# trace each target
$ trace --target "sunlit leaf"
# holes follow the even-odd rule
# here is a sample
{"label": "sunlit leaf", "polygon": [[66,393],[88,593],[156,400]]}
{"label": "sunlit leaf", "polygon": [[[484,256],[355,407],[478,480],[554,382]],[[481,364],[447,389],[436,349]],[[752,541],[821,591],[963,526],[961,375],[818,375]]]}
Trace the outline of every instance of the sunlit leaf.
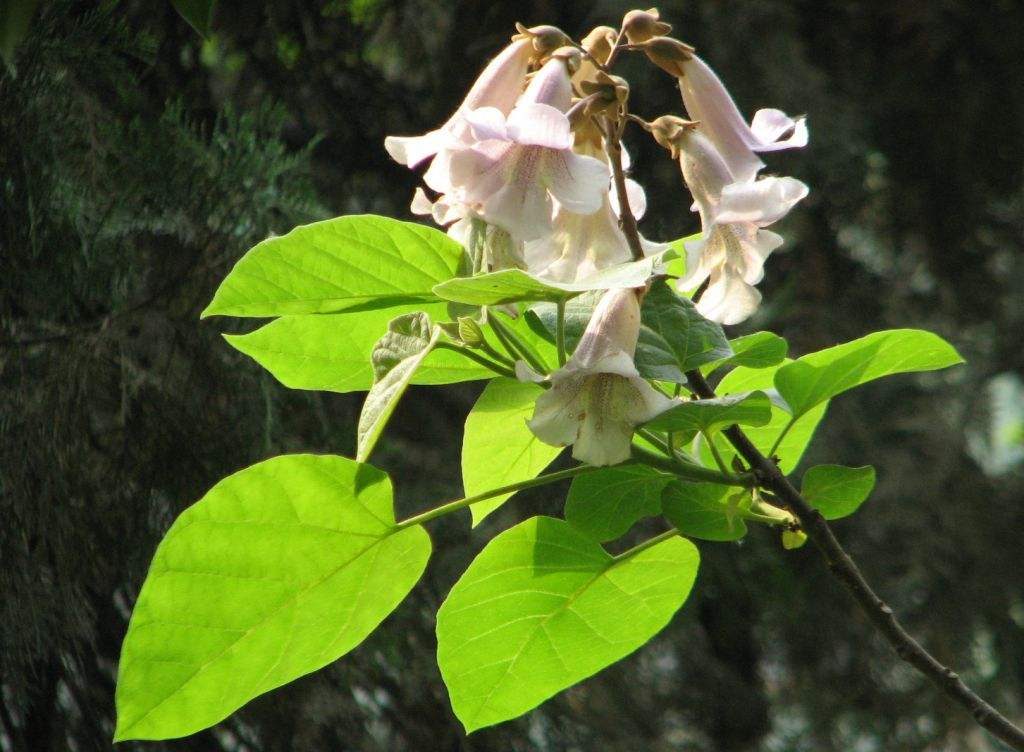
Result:
{"label": "sunlit leaf", "polygon": [[778,370],[774,383],[780,394],[790,406],[794,415],[802,415],[815,406],[845,391],[883,376],[901,373],[934,370],[965,362],[953,347],[935,334],[923,330],[901,329],[876,332],[856,340],[804,356]]}
{"label": "sunlit leaf", "polygon": [[434,286],[455,276],[463,264],[465,255],[462,246],[442,232],[430,227],[372,215],[341,217],[298,227],[285,235],[268,239],[258,244],[239,260],[217,290],[213,300],[202,315],[226,315],[244,317],[270,317],[284,315],[339,312],[345,310],[379,308],[438,299],[431,290]]}
{"label": "sunlit leaf", "polygon": [[747,532],[746,522],[737,514],[735,507],[730,507],[729,498],[740,492],[717,484],[674,481],[665,489],[662,499],[663,514],[683,535],[713,541],[732,541],[741,539]]}
{"label": "sunlit leaf", "polygon": [[455,712],[468,732],[519,716],[555,694],[635,651],[665,626],[688,596],[700,562],[696,548],[687,540],[676,536],[631,555],[613,558],[600,545],[561,520],[536,516],[495,537],[481,552],[453,588],[437,616],[438,662]]}
{"label": "sunlit leaf", "polygon": [[[462,469],[464,492],[468,496],[535,477],[562,452],[562,448],[550,446],[538,440],[530,430],[526,422],[532,415],[536,398],[544,392],[537,384],[499,377],[488,384],[474,406],[466,420],[462,451]],[[471,511],[474,527],[514,494],[509,493],[472,505]]]}
{"label": "sunlit leaf", "polygon": [[338,456],[290,455],[267,460],[225,478],[177,519],[158,548],[134,610],[121,654],[116,698],[118,715],[116,739],[162,739],[187,735],[213,725],[256,696],[324,666],[356,647],[402,600],[419,578],[431,553],[430,539],[420,526],[398,529],[394,524],[391,483],[382,471]]}
{"label": "sunlit leaf", "polygon": [[667,432],[679,432],[691,438],[699,432],[713,433],[722,428],[735,424],[746,426],[763,426],[771,420],[772,405],[766,394],[760,391],[734,394],[711,399],[695,400],[685,400],[654,418],[645,425],[650,429]]}
{"label": "sunlit leaf", "polygon": [[770,332],[756,332],[729,341],[734,356],[706,364],[700,369],[704,374],[708,374],[720,368],[730,366],[742,366],[755,369],[760,368],[765,368],[778,365],[785,360],[788,350],[788,344],[786,340]]}
{"label": "sunlit leaf", "polygon": [[374,373],[374,383],[368,393],[360,414],[357,431],[357,460],[364,461],[369,457],[378,439],[415,373],[435,345],[440,335],[440,330],[432,325],[428,316],[423,313],[412,313],[397,317],[388,324],[388,330],[375,347],[371,357]]}

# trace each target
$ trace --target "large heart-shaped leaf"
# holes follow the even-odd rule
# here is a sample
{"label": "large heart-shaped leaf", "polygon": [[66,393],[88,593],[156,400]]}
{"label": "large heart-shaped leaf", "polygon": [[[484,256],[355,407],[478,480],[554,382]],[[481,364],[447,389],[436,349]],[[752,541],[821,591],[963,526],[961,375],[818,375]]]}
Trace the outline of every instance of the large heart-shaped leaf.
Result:
{"label": "large heart-shaped leaf", "polygon": [[357,430],[357,460],[364,461],[369,457],[386,424],[419,367],[430,353],[440,336],[440,329],[432,325],[428,316],[421,312],[398,316],[388,324],[388,331],[375,346],[371,358],[374,371],[374,383],[367,395],[360,414]]}
{"label": "large heart-shaped leaf", "polygon": [[442,232],[426,226],[370,215],[341,217],[298,227],[285,235],[261,242],[240,259],[216,292],[213,300],[202,315],[226,315],[244,317],[268,317],[386,307],[414,302],[438,300],[432,291],[434,286],[455,276],[466,258],[462,246]]}
{"label": "large heart-shaped leaf", "polygon": [[617,558],[610,556],[600,545],[561,520],[536,516],[492,539],[451,590],[437,617],[438,661],[454,710],[468,732],[519,716],[555,694],[635,651],[664,627],[687,598],[695,578],[699,560],[695,546],[679,536]]}
{"label": "large heart-shaped leaf", "polygon": [[953,347],[935,334],[923,330],[901,329],[876,332],[859,339],[804,356],[777,370],[774,382],[781,396],[786,400],[795,416],[803,415],[815,406],[845,391],[878,378],[893,374],[934,370],[965,362]]}
{"label": "large heart-shaped leaf", "polygon": [[194,733],[219,721],[256,696],[324,666],[357,646],[401,601],[421,576],[430,554],[430,539],[421,527],[398,528],[394,521],[389,477],[373,467],[335,456],[289,455],[261,462],[224,479],[178,518],[158,548],[135,607],[121,654],[116,698],[118,718],[115,740],[172,738]]}
{"label": "large heart-shaped leaf", "polygon": [[[564,450],[559,447],[553,447],[538,440],[527,426],[527,420],[532,416],[536,398],[544,392],[537,384],[499,377],[490,382],[481,394],[466,420],[462,451],[462,471],[464,492],[468,496],[535,477]],[[472,505],[471,511],[474,527],[514,494],[509,493]]]}
{"label": "large heart-shaped leaf", "polygon": [[[224,336],[231,345],[267,369],[284,385],[293,389],[322,390],[344,393],[369,390],[374,377],[371,361],[372,348],[386,332],[388,323],[399,314],[418,311],[440,317],[445,316],[445,305],[431,304],[335,314],[317,314],[281,317],[248,334]],[[494,372],[450,350],[436,349],[430,353],[413,375],[412,384],[433,385],[492,378]]]}
{"label": "large heart-shaped leaf", "polygon": [[577,477],[573,480],[565,505],[564,514],[566,521],[586,535],[598,541],[614,540],[625,534],[639,519],[660,514],[662,492],[673,477],[638,463],[603,468]]}

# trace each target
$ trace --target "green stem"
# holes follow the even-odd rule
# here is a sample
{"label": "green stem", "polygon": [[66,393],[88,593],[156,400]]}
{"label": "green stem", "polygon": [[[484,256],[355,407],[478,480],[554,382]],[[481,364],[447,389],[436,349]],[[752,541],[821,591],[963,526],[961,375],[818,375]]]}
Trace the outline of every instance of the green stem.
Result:
{"label": "green stem", "polygon": [[775,456],[777,450],[785,436],[796,422],[797,417],[795,416],[790,418],[790,419],[779,434],[769,451],[767,456],[771,457]]}
{"label": "green stem", "polygon": [[672,474],[682,479],[698,482],[709,482],[722,485],[748,487],[753,487],[756,482],[752,474],[741,475],[732,475],[679,460],[662,457],[646,449],[633,445],[632,450],[633,458],[638,462]]}
{"label": "green stem", "polygon": [[510,378],[515,378],[515,374],[513,370],[498,363],[492,361],[465,347],[448,342],[439,342],[435,344],[435,349],[447,349],[456,352],[477,363],[491,370],[500,375]]}
{"label": "green stem", "polygon": [[479,346],[482,351],[498,362],[510,368],[514,368],[514,361],[501,353],[485,340],[483,340]]}
{"label": "green stem", "polygon": [[648,429],[640,428],[635,432],[639,435],[655,446],[664,453],[669,456],[674,456],[670,451],[668,446],[661,438]]}
{"label": "green stem", "polygon": [[589,465],[579,465],[568,469],[538,476],[534,478],[489,490],[478,494],[445,503],[419,514],[397,523],[396,528],[402,529],[427,522],[450,513],[470,506],[475,503],[508,493],[512,493],[524,489],[548,484],[600,469]]}
{"label": "green stem", "polygon": [[679,531],[674,528],[644,541],[637,545],[613,557],[615,561],[618,561],[632,557],[647,549],[672,538],[679,535]]}
{"label": "green stem", "polygon": [[505,348],[516,358],[522,359],[531,366],[534,370],[543,375],[547,374],[549,369],[520,339],[498,316],[489,311],[488,320],[496,336]]}
{"label": "green stem", "polygon": [[713,437],[702,431],[702,434],[717,465],[722,472],[728,472],[727,467],[714,441]]}
{"label": "green stem", "polygon": [[558,364],[560,368],[565,365],[566,361],[565,334],[565,300],[559,300],[556,304],[556,344]]}

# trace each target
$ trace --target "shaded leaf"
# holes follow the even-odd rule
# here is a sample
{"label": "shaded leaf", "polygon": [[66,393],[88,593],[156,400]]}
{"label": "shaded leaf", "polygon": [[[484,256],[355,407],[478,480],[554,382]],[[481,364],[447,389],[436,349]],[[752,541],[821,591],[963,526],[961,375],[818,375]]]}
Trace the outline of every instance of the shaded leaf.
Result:
{"label": "shaded leaf", "polygon": [[681,533],[688,536],[711,541],[732,541],[742,539],[747,533],[746,523],[729,504],[730,495],[736,495],[736,489],[731,489],[717,484],[674,481],[665,489],[662,500],[663,514]]}
{"label": "shaded leaf", "polygon": [[870,494],[874,487],[876,479],[876,471],[872,466],[848,467],[837,465],[818,465],[808,469],[803,477],[801,492],[809,504],[820,511],[825,518],[830,520],[842,518],[854,513]]}
{"label": "shaded leaf", "polygon": [[203,37],[207,37],[210,32],[213,13],[216,4],[215,0],[172,0],[172,4],[180,15]]}
{"label": "shaded leaf", "polygon": [[644,465],[628,464],[604,468],[574,478],[567,497],[564,512],[565,519],[576,529],[597,541],[607,541],[622,537],[639,519],[660,514],[662,490],[672,481],[672,477]]}
{"label": "shaded leaf", "polygon": [[647,428],[668,432],[679,432],[691,438],[702,431],[712,433],[722,428],[735,424],[747,426],[763,426],[771,420],[771,403],[765,392],[755,391],[702,400],[685,400],[657,416],[646,424]]}
{"label": "shaded leaf", "polygon": [[0,55],[9,68],[13,67],[15,50],[27,33],[39,0],[5,0],[0,7]]}
{"label": "shaded leaf", "polygon": [[770,332],[756,332],[729,341],[734,356],[706,364],[700,369],[704,374],[708,374],[720,368],[730,366],[742,366],[755,369],[778,365],[785,360],[788,350],[788,344],[786,340]]}

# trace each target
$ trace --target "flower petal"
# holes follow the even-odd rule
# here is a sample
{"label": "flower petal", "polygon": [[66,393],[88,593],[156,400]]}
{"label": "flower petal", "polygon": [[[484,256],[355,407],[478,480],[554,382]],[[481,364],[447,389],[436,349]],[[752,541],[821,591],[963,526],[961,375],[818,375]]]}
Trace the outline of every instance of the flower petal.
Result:
{"label": "flower petal", "polygon": [[540,441],[554,446],[565,446],[573,443],[577,437],[584,408],[580,395],[584,378],[573,377],[554,381],[551,387],[537,398],[532,418],[528,422],[529,428]]}
{"label": "flower petal", "polygon": [[793,206],[807,195],[809,190],[805,184],[795,178],[787,177],[768,177],[748,183],[734,183],[724,187],[715,218],[717,223],[751,222],[761,226],[770,225],[785,216]]}
{"label": "flower petal", "polygon": [[740,275],[733,273],[726,266],[712,275],[712,280],[697,304],[697,310],[708,319],[726,325],[736,324],[742,322],[755,312],[761,300],[761,295],[758,290],[744,281]]}
{"label": "flower petal", "polygon": [[553,195],[568,211],[580,214],[590,214],[601,208],[605,196],[609,189],[609,170],[605,163],[593,157],[578,155],[569,150],[546,152],[541,172],[542,178]]}
{"label": "flower petal", "polygon": [[549,105],[537,103],[525,103],[517,106],[508,117],[507,124],[508,137],[520,144],[546,147],[558,150],[570,150],[574,142],[569,121],[564,113]]}
{"label": "flower petal", "polygon": [[802,117],[794,119],[777,109],[759,109],[755,114],[751,123],[751,130],[760,146],[754,147],[759,151],[772,151],[807,146],[809,136],[806,119]]}
{"label": "flower petal", "polygon": [[385,138],[385,148],[389,155],[398,163],[414,168],[437,153],[448,142],[448,136],[443,129],[437,129],[420,136],[405,137],[389,136]]}
{"label": "flower petal", "polygon": [[490,139],[504,140],[508,139],[505,115],[495,107],[482,107],[466,112],[464,116],[471,129],[472,137],[477,141],[482,141]]}

